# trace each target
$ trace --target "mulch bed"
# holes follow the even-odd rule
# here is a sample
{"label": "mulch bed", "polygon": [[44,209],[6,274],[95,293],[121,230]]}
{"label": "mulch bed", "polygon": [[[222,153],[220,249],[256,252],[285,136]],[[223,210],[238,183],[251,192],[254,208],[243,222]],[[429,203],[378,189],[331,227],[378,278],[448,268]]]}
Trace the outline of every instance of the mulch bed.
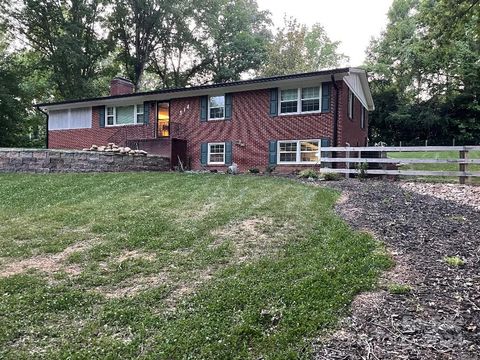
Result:
{"label": "mulch bed", "polygon": [[[322,184],[342,191],[343,197],[335,210],[355,228],[372,232],[376,238],[384,242],[397,264],[381,281],[380,291],[360,295],[353,303],[351,316],[342,322],[335,333],[317,340],[314,346],[314,359],[480,359],[480,210],[463,202],[422,194],[421,188],[414,191],[398,183],[372,180],[364,181],[347,180]],[[411,285],[412,290],[405,294],[392,294],[388,289],[388,283],[399,283]],[[458,256],[466,262],[463,266],[450,266],[444,261],[444,256]],[[466,185],[463,192],[454,194],[463,198],[479,196]],[[472,198],[472,203],[479,199]]]}

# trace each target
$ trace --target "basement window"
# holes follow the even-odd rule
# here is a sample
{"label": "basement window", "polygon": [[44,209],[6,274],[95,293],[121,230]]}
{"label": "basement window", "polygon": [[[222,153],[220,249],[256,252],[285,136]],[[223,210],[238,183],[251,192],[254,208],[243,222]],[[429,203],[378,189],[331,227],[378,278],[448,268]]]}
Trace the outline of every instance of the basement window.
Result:
{"label": "basement window", "polygon": [[277,158],[277,164],[314,164],[319,163],[320,155],[320,140],[289,140],[287,141],[278,141]]}
{"label": "basement window", "polygon": [[225,164],[225,143],[208,143],[208,164],[211,165],[221,165]]}

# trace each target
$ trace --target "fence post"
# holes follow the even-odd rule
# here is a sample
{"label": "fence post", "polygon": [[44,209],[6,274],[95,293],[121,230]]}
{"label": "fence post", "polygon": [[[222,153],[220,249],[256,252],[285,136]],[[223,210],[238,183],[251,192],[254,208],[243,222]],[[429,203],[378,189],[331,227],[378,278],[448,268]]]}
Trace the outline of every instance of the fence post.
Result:
{"label": "fence post", "polygon": [[[382,151],[380,157],[380,158],[385,159],[383,158],[387,158],[387,153],[384,151]],[[387,164],[385,163],[381,163],[381,167],[383,171],[387,170]],[[386,175],[385,173],[382,177],[382,179],[387,179],[388,177],[387,173]]]}
{"label": "fence post", "polygon": [[[460,160],[467,160],[468,158],[468,150],[462,150],[460,151],[459,152],[459,156]],[[468,171],[468,164],[464,162],[459,164],[459,171],[464,172]],[[466,182],[467,177],[465,176],[460,176],[459,179],[460,184],[465,184]]]}
{"label": "fence post", "polygon": [[[348,150],[345,152],[347,160],[349,157],[350,159],[350,151]],[[350,170],[350,164],[351,163],[347,162],[345,164],[346,169]],[[345,176],[347,179],[350,178],[350,174],[347,170],[346,176]]]}

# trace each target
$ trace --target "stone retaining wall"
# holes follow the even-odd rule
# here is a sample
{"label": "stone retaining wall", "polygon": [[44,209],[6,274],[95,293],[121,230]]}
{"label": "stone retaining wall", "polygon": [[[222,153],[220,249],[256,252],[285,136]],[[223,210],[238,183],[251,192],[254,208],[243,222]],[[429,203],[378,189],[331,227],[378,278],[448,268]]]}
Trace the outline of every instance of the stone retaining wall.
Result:
{"label": "stone retaining wall", "polygon": [[54,172],[116,172],[139,171],[168,171],[170,168],[170,158],[155,155],[141,156],[121,155],[117,153],[105,153],[84,151],[68,150],[23,149],[16,149],[0,148],[0,173],[13,172],[47,173]]}

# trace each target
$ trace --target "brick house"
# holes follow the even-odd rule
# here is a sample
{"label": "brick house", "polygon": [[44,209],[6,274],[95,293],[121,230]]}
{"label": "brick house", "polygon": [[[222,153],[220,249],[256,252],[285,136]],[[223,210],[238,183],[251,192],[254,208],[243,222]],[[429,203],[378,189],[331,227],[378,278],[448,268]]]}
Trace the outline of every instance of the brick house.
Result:
{"label": "brick house", "polygon": [[357,68],[342,68],[330,70],[208,85],[137,93],[133,93],[133,85],[126,79],[116,78],[111,81],[110,96],[104,97],[38,104],[37,108],[48,114],[48,148],[59,149],[79,149],[113,142],[119,145],[141,149],[170,158],[172,167],[178,164],[178,159],[193,169],[214,169],[223,171],[234,161],[243,172],[251,168],[265,169],[268,165],[275,166],[279,172],[318,165],[322,146],[366,145],[368,130],[368,111],[374,110],[374,106],[365,71]]}

